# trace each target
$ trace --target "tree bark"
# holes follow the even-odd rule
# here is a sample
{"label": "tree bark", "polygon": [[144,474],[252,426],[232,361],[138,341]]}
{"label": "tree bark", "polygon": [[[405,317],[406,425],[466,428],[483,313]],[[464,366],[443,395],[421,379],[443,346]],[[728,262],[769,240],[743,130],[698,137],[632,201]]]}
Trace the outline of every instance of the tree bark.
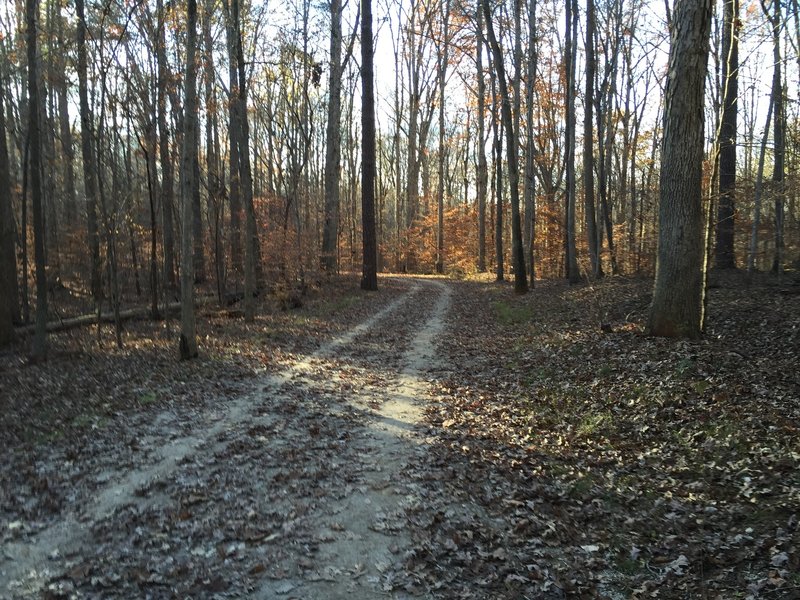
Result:
{"label": "tree bark", "polygon": [[160,139],[161,189],[162,224],[165,286],[173,292],[176,288],[176,283],[174,227],[174,174],[172,158],[170,147],[172,135],[169,129],[167,121],[167,98],[170,75],[166,57],[165,10],[162,0],[157,0],[156,10],[157,14],[157,30],[156,53],[158,76],[157,92],[158,126]]}
{"label": "tree bark", "polygon": [[[514,127],[509,93],[501,49],[495,35],[488,0],[483,0],[483,8],[486,21],[487,34],[494,57],[494,64],[497,75],[501,101],[501,112],[506,132],[507,154],[512,215],[512,262],[514,270],[514,288],[516,294],[525,294],[528,290],[528,286],[522,237],[520,207],[519,184],[518,148]],[[519,10],[519,0],[517,0],[516,9]]]}
{"label": "tree bark", "polygon": [[772,179],[775,197],[774,204],[775,225],[774,244],[774,254],[772,272],[780,275],[783,270],[784,239],[785,161],[786,137],[786,119],[784,103],[784,90],[782,80],[782,56],[780,46],[780,38],[783,25],[781,13],[781,6],[779,0],[772,1],[774,14],[770,16],[762,0],[762,6],[771,23],[773,43],[773,58],[774,66],[771,99],[773,106],[774,161]]}
{"label": "tree bark", "polygon": [[26,43],[28,66],[29,135],[30,147],[30,171],[34,233],[35,275],[37,299],[36,306],[36,325],[32,348],[32,357],[36,362],[46,359],[47,349],[46,331],[48,310],[47,283],[45,267],[45,228],[42,200],[43,194],[41,177],[42,167],[42,160],[40,130],[39,93],[39,80],[37,66],[37,21],[39,4],[38,0],[26,0]]}
{"label": "tree bark", "polygon": [[324,183],[324,216],[321,266],[328,274],[337,270],[337,250],[339,215],[339,193],[341,153],[341,99],[342,77],[341,55],[342,49],[342,0],[331,0],[330,8],[331,18],[329,93],[327,113]]}
{"label": "tree bark", "polygon": [[594,155],[593,132],[593,117],[592,113],[594,98],[594,87],[596,63],[594,47],[595,11],[593,0],[586,0],[586,71],[584,113],[583,165],[584,207],[587,239],[593,278],[597,279],[603,276],[599,253],[599,240],[597,230],[594,189]]}
{"label": "tree bark", "polygon": [[361,0],[362,12],[361,47],[362,69],[361,73],[362,87],[362,175],[361,179],[362,207],[362,241],[363,259],[361,289],[377,291],[377,256],[374,199],[376,167],[376,137],[375,126],[373,46],[372,10],[371,0]]}
{"label": "tree bark", "polygon": [[524,189],[523,199],[525,215],[524,220],[525,242],[526,252],[529,271],[530,287],[534,287],[536,270],[535,251],[536,231],[535,233],[536,208],[535,187],[536,183],[535,170],[536,143],[534,137],[534,94],[537,75],[537,66],[538,56],[536,48],[537,39],[536,30],[537,20],[536,16],[537,0],[529,0],[527,73],[526,84],[526,155]]}
{"label": "tree bark", "polygon": [[197,0],[187,0],[187,30],[185,78],[184,129],[180,179],[182,219],[181,240],[181,329],[179,347],[181,361],[198,357],[194,302],[193,230],[193,201],[195,190],[199,183],[196,177],[195,163],[198,159],[197,155],[198,129],[196,80],[197,76],[196,50],[197,46]]}
{"label": "tree bark", "polygon": [[91,265],[90,287],[96,307],[99,309],[102,294],[100,268],[100,244],[97,219],[97,180],[94,166],[96,163],[93,145],[93,130],[92,117],[88,99],[86,40],[86,21],[84,7],[84,0],[76,0],[76,10],[78,18],[77,27],[77,42],[80,116],[81,124],[81,145],[83,166],[84,191],[86,199],[87,221],[87,228]]}
{"label": "tree bark", "polygon": [[[17,284],[17,274],[14,238],[14,220],[12,208],[10,166],[7,144],[5,133],[6,129],[4,101],[4,94],[0,92],[0,347],[10,343],[14,337],[13,326],[14,322],[19,320],[19,306]],[[4,79],[0,71],[0,88],[4,87]]]}
{"label": "tree bark", "polygon": [[716,267],[720,269],[731,269],[736,267],[734,247],[735,204],[736,186],[736,148],[738,93],[738,43],[739,21],[739,0],[724,0],[724,8],[722,45],[722,112],[719,139],[719,200],[716,229]]}
{"label": "tree bark", "polygon": [[439,85],[439,128],[438,169],[437,216],[436,254],[435,269],[436,273],[440,274],[444,273],[444,211],[445,177],[445,95],[449,45],[448,32],[450,5],[450,0],[444,0],[441,6],[442,31],[438,49],[439,55],[439,67],[438,71]]}
{"label": "tree bark", "polygon": [[579,267],[577,260],[576,235],[576,200],[575,151],[576,138],[575,93],[576,47],[577,4],[572,0],[566,0],[566,33],[564,59],[566,78],[566,107],[565,122],[566,172],[566,204],[565,255],[566,277],[570,283],[577,283],[580,279]]}
{"label": "tree bark", "polygon": [[678,0],[673,14],[668,75],[665,91],[665,113],[660,182],[659,233],[658,257],[652,306],[650,312],[648,329],[650,334],[660,336],[697,338],[701,336],[704,314],[704,266],[702,178],[704,131],[704,98],[712,7],[711,0]]}
{"label": "tree bark", "polygon": [[486,272],[486,205],[488,182],[488,169],[485,149],[486,137],[485,129],[486,107],[485,101],[486,89],[483,67],[483,35],[482,31],[483,23],[481,0],[478,0],[476,11],[476,51],[478,131],[477,140],[477,172],[476,177],[478,212],[478,272]]}

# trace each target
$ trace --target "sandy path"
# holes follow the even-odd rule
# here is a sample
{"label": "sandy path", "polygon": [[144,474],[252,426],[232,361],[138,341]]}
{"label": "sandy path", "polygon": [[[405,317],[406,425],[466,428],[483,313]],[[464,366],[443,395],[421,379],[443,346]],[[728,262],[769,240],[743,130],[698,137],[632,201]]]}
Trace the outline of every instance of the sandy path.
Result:
{"label": "sandy path", "polygon": [[[451,295],[446,285],[438,282],[411,282],[407,291],[375,315],[278,373],[261,379],[252,393],[230,404],[213,425],[169,441],[163,440],[154,460],[133,470],[108,473],[108,483],[86,505],[73,507],[59,522],[22,541],[5,544],[0,553],[0,597],[38,597],[44,589],[71,591],[85,586],[79,575],[103,570],[92,562],[98,553],[127,558],[131,553],[131,536],[119,534],[132,528],[126,519],[170,512],[180,489],[173,489],[189,481],[211,487],[200,479],[209,472],[242,470],[241,463],[226,465],[225,460],[243,460],[234,448],[251,441],[254,430],[275,433],[256,460],[293,454],[298,444],[308,443],[305,424],[357,410],[362,415],[365,427],[355,427],[340,461],[329,461],[328,470],[352,472],[352,484],[310,502],[294,488],[276,491],[268,479],[280,476],[287,466],[278,460],[263,460],[263,464],[250,465],[242,496],[262,496],[267,504],[290,515],[275,534],[232,544],[242,569],[250,565],[251,580],[225,580],[228,587],[219,585],[220,577],[199,577],[197,596],[242,595],[266,598],[373,598],[383,590],[393,590],[393,564],[400,562],[410,543],[404,532],[403,511],[407,502],[414,502],[413,490],[401,482],[401,471],[419,449],[413,432],[420,415],[419,400],[426,390],[421,377],[433,359],[433,341],[440,332]],[[400,361],[399,373],[387,370],[382,358],[368,355],[356,371],[362,381],[369,381],[371,371],[383,371],[377,385],[347,386],[340,358],[379,333],[384,336],[399,324],[419,321],[420,295],[432,304],[421,325],[405,327],[386,356]],[[112,596],[131,597],[134,589],[124,574],[95,574]],[[291,532],[302,525],[313,530],[317,544],[310,550]],[[275,561],[277,556],[285,570],[268,572],[259,562]],[[217,557],[191,549],[192,563]],[[227,511],[233,520],[238,506],[225,507],[209,501],[216,511]],[[279,411],[288,406],[299,412],[288,422]],[[286,471],[305,474],[315,468],[304,464]],[[176,550],[165,543],[160,548],[171,560]],[[344,404],[328,401],[334,391],[344,396]],[[221,498],[235,504],[236,495],[227,490]],[[109,541],[98,549],[98,532],[105,534]],[[211,562],[203,572],[213,574],[218,565]],[[151,574],[148,584],[161,582]],[[298,394],[309,401],[298,405]],[[201,507],[192,508],[201,520]],[[146,529],[146,522],[134,531]]]}
{"label": "sandy path", "polygon": [[[277,595],[306,600],[346,599],[355,600],[371,600],[377,597],[407,598],[411,595],[396,590],[397,566],[412,549],[405,525],[405,510],[417,502],[414,485],[405,480],[402,471],[422,449],[420,435],[415,429],[422,419],[422,406],[427,390],[425,374],[435,363],[435,340],[444,328],[444,318],[450,303],[450,290],[444,283],[434,281],[423,284],[436,290],[437,297],[428,317],[414,332],[408,349],[403,353],[400,372],[380,396],[380,405],[370,424],[353,444],[369,453],[357,487],[350,495],[329,502],[320,512],[337,524],[337,530],[315,560],[322,566],[318,582],[313,578],[266,581],[259,591],[258,598],[273,598]],[[370,392],[363,392],[353,400],[369,401]]]}

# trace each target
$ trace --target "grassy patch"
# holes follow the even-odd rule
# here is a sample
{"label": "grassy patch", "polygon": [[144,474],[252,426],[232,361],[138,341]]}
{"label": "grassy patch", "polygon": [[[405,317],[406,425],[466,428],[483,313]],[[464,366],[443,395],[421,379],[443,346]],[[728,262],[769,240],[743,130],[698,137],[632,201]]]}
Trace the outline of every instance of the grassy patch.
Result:
{"label": "grassy patch", "polygon": [[493,304],[495,316],[498,322],[504,325],[515,325],[529,323],[533,320],[535,313],[535,307],[525,304],[516,304],[501,299]]}
{"label": "grassy patch", "polygon": [[140,405],[145,406],[153,404],[159,399],[154,391],[148,391],[140,394],[139,401]]}

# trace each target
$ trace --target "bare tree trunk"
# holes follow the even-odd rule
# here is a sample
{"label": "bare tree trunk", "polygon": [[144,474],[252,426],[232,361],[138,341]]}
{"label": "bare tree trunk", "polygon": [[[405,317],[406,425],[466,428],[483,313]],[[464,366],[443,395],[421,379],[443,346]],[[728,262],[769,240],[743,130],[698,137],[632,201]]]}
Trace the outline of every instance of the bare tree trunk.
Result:
{"label": "bare tree trunk", "polygon": [[719,135],[719,200],[716,230],[716,267],[722,269],[731,269],[736,267],[734,247],[734,227],[736,184],[736,147],[738,96],[738,64],[739,0],[724,0],[724,9],[722,44],[722,112]]}
{"label": "bare tree trunk", "polygon": [[[503,188],[502,147],[503,123],[498,112],[497,76],[493,64],[492,56],[488,40],[485,41],[487,48],[488,65],[491,76],[492,106],[492,119],[493,141],[492,147],[493,161],[493,189],[495,197],[494,210],[494,227],[495,263],[496,281],[504,281],[505,266],[504,262],[503,225]],[[484,0],[479,0],[483,4]]]}
{"label": "bare tree trunk", "polygon": [[596,64],[594,46],[595,17],[594,0],[586,0],[586,71],[584,113],[583,168],[584,200],[587,239],[593,278],[597,279],[603,275],[599,251],[594,192],[594,165],[593,120],[592,112],[594,97],[594,85]]}
{"label": "bare tree trunk", "polygon": [[[14,337],[13,323],[19,320],[19,304],[17,284],[17,275],[14,238],[14,220],[12,208],[10,166],[7,144],[5,133],[6,129],[4,101],[4,94],[0,92],[0,347],[10,343]],[[0,71],[0,88],[4,87],[5,79]]]}
{"label": "bare tree trunk", "polygon": [[340,134],[342,71],[341,61],[342,41],[342,0],[332,0],[330,6],[331,20],[329,94],[327,111],[326,144],[324,179],[324,220],[321,265],[323,269],[329,273],[335,272],[337,267],[337,250],[339,211],[339,194],[341,151],[341,138]]}
{"label": "bare tree trunk", "polygon": [[[483,9],[486,22],[487,34],[494,57],[494,64],[500,93],[502,117],[506,131],[507,155],[512,215],[512,261],[514,269],[514,288],[516,294],[523,294],[528,291],[528,287],[522,238],[520,208],[519,185],[518,147],[515,135],[510,99],[501,49],[495,35],[488,0],[483,0]],[[520,0],[516,0],[515,11],[520,11]]]}
{"label": "bare tree trunk", "polygon": [[486,89],[483,68],[483,41],[482,26],[483,21],[481,5],[481,0],[478,0],[476,11],[476,59],[478,108],[477,163],[477,172],[476,176],[478,211],[478,272],[486,272],[486,207],[488,176],[487,162],[485,148],[486,137],[485,128],[485,120],[486,108],[485,101]]}
{"label": "bare tree trunk", "polygon": [[170,76],[166,56],[166,42],[165,29],[166,11],[161,0],[157,0],[156,8],[158,21],[157,26],[156,56],[158,65],[157,101],[158,113],[158,126],[160,138],[161,188],[162,222],[164,265],[164,281],[167,288],[174,291],[176,287],[175,264],[174,217],[174,173],[170,146],[172,139],[172,134],[169,130],[167,122],[167,95]]}
{"label": "bare tree trunk", "polygon": [[439,85],[439,128],[438,171],[437,216],[436,254],[435,271],[441,275],[444,271],[444,211],[445,179],[445,96],[447,65],[449,45],[448,32],[450,5],[450,0],[445,0],[441,7],[442,30],[438,48],[439,56],[439,67],[438,71]]}
{"label": "bare tree trunk", "polygon": [[677,0],[673,17],[668,74],[665,92],[665,120],[660,180],[659,245],[654,291],[648,327],[650,334],[661,336],[699,338],[703,325],[704,259],[702,189],[702,173],[704,130],[704,98],[712,7],[711,0]]}
{"label": "bare tree trunk", "polygon": [[257,259],[258,242],[253,199],[253,186],[249,150],[249,125],[247,115],[247,95],[245,67],[242,40],[239,0],[231,0],[233,37],[238,85],[238,96],[236,100],[235,123],[236,137],[238,141],[239,179],[242,202],[245,213],[245,289],[244,307],[245,321],[252,322],[255,317],[255,307]]}
{"label": "bare tree trunk", "polygon": [[374,198],[376,166],[376,137],[375,126],[373,44],[372,11],[371,0],[361,0],[362,12],[361,47],[362,70],[361,74],[362,84],[362,177],[361,181],[362,191],[362,234],[363,260],[361,288],[365,290],[377,290],[377,255]]}
{"label": "bare tree trunk", "polygon": [[210,235],[214,246],[214,268],[218,299],[221,301],[225,293],[225,275],[224,252],[221,242],[222,238],[222,200],[220,170],[220,154],[216,132],[218,119],[217,100],[214,86],[216,75],[213,53],[213,42],[211,32],[211,22],[213,17],[215,1],[207,0],[204,10],[202,28],[204,55],[204,93],[206,120],[205,126],[208,200],[207,204]]}
{"label": "bare tree trunk", "polygon": [[575,115],[576,45],[577,17],[577,3],[573,0],[566,0],[566,36],[564,58],[566,77],[566,118],[565,130],[566,162],[566,217],[565,240],[565,256],[566,276],[570,283],[576,283],[581,279],[577,260],[576,235],[576,203],[575,148],[576,138],[575,133],[576,119]]}
{"label": "bare tree trunk", "polygon": [[181,327],[179,348],[181,361],[197,357],[198,349],[196,333],[194,301],[193,236],[193,197],[198,183],[194,163],[198,160],[197,155],[198,128],[196,79],[197,75],[196,50],[197,46],[197,0],[187,0],[187,28],[184,113],[184,134],[181,161],[180,182],[182,211],[181,246]]}
{"label": "bare tree trunk", "polygon": [[537,74],[537,54],[536,45],[537,41],[536,28],[537,20],[536,16],[537,0],[529,0],[528,28],[528,44],[526,90],[526,156],[524,190],[524,209],[525,213],[524,224],[526,254],[530,276],[530,288],[534,287],[535,283],[536,264],[535,259],[535,232],[536,210],[535,187],[536,182],[535,173],[535,164],[536,146],[534,136],[534,93]]}
{"label": "bare tree trunk", "polygon": [[26,27],[28,71],[29,130],[30,150],[30,170],[34,234],[35,274],[37,298],[36,309],[36,324],[31,357],[36,361],[45,360],[47,351],[46,329],[48,310],[47,285],[45,262],[44,217],[42,202],[43,191],[41,178],[42,164],[40,130],[39,95],[39,80],[37,70],[37,34],[38,0],[26,0]]}
{"label": "bare tree trunk", "polygon": [[771,95],[773,110],[774,163],[772,179],[775,197],[775,245],[772,272],[779,275],[783,272],[784,232],[784,214],[785,184],[784,180],[786,139],[785,141],[786,118],[784,104],[784,92],[782,80],[782,59],[780,45],[780,37],[783,24],[782,19],[780,2],[774,0],[773,5],[774,14],[770,16],[767,8],[762,0],[762,7],[772,26],[774,68]]}
{"label": "bare tree trunk", "polygon": [[[74,149],[68,109],[66,69],[65,53],[59,53],[57,70],[58,80],[58,91],[59,127],[63,157],[65,205],[66,220],[68,225],[73,226],[77,221],[77,210],[74,169]],[[56,9],[58,21],[57,27],[58,45],[62,49],[67,48],[63,39],[63,20],[60,14],[60,9]]]}
{"label": "bare tree trunk", "polygon": [[771,94],[769,102],[765,125],[760,148],[754,194],[754,212],[750,243],[750,249],[748,259],[748,273],[752,273],[755,269],[755,257],[757,252],[758,232],[760,226],[761,218],[763,179],[767,144],[768,140],[774,105],[774,95]]}
{"label": "bare tree trunk", "polygon": [[91,291],[97,310],[100,309],[102,291],[100,269],[100,245],[97,218],[97,184],[95,168],[96,163],[93,146],[93,130],[92,117],[88,100],[87,67],[86,44],[86,21],[84,9],[84,0],[76,0],[76,10],[78,18],[77,29],[78,74],[79,82],[79,96],[81,127],[81,142],[83,165],[84,190],[86,199],[88,237],[91,261]]}

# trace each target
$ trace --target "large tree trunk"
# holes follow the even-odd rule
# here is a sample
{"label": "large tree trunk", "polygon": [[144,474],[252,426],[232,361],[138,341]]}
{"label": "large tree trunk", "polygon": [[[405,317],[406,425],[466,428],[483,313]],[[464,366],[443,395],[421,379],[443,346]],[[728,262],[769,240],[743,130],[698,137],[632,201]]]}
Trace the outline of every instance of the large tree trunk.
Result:
{"label": "large tree trunk", "polygon": [[184,117],[184,133],[181,163],[180,181],[182,218],[181,239],[181,328],[179,348],[181,360],[191,359],[198,355],[195,320],[194,297],[194,282],[193,245],[193,200],[196,188],[199,184],[194,163],[198,160],[197,153],[198,129],[196,80],[197,76],[196,50],[197,24],[197,0],[187,0],[187,27]]}
{"label": "large tree trunk", "polygon": [[363,260],[361,288],[365,290],[377,290],[377,254],[374,200],[376,165],[376,147],[374,87],[372,9],[371,0],[362,0],[361,56],[362,60],[361,78],[362,82],[362,176],[361,181],[362,191],[362,238]]}
{"label": "large tree trunk", "polygon": [[32,350],[32,358],[37,361],[46,359],[46,332],[48,308],[47,283],[45,268],[44,218],[42,202],[43,193],[41,180],[42,162],[40,130],[39,95],[39,82],[37,70],[37,20],[39,4],[38,0],[26,0],[26,27],[28,71],[29,126],[30,158],[30,172],[34,233],[35,275],[37,299],[36,308],[36,325]]}
{"label": "large tree trunk", "polygon": [[327,112],[325,165],[324,170],[324,216],[321,267],[330,274],[336,271],[338,255],[337,251],[339,211],[339,194],[341,151],[341,138],[340,134],[342,71],[341,62],[342,40],[342,0],[332,0],[330,5],[331,19],[329,94]]}
{"label": "large tree trunk", "polygon": [[722,113],[719,137],[719,200],[716,231],[716,268],[727,269],[736,267],[734,248],[734,224],[736,184],[736,148],[738,93],[738,45],[739,19],[739,0],[724,0],[724,9],[722,44]]}
{"label": "large tree trunk", "polygon": [[702,171],[704,132],[704,98],[712,7],[711,0],[678,0],[673,15],[668,75],[665,91],[665,113],[660,182],[659,241],[655,284],[648,329],[652,335],[697,338],[701,335],[703,322],[704,262],[702,187]]}

